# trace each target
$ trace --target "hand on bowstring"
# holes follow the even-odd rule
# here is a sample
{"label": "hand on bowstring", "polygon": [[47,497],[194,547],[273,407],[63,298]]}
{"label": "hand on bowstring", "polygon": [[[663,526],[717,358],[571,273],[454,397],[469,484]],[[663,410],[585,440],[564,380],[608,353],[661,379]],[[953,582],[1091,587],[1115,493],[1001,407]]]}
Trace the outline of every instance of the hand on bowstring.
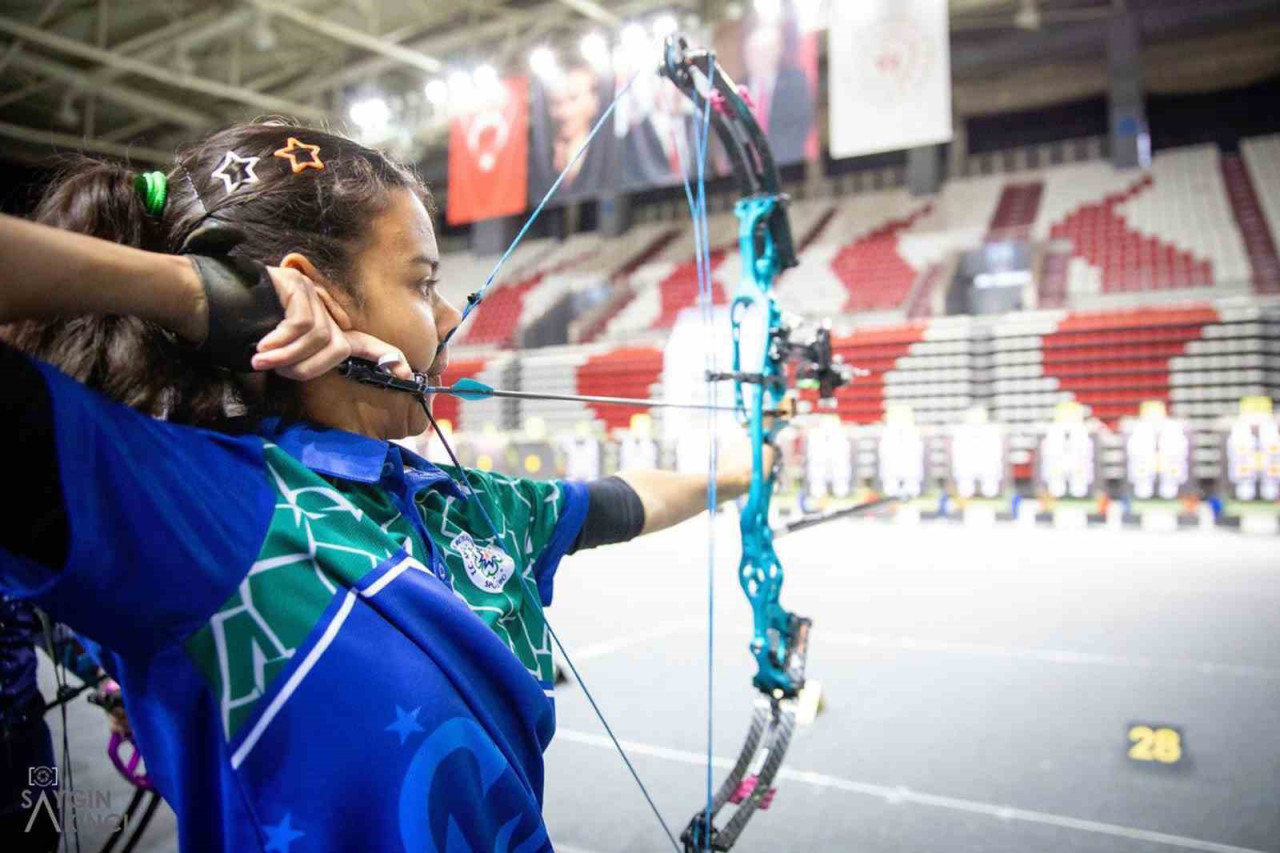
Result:
{"label": "hand on bowstring", "polygon": [[399,378],[412,380],[413,372],[402,352],[390,344],[355,329],[348,313],[327,290],[317,286],[310,278],[295,269],[270,267],[268,272],[285,314],[284,321],[259,341],[252,365],[255,371],[273,371],[287,378],[304,381],[324,375],[348,358],[353,356],[385,365]]}

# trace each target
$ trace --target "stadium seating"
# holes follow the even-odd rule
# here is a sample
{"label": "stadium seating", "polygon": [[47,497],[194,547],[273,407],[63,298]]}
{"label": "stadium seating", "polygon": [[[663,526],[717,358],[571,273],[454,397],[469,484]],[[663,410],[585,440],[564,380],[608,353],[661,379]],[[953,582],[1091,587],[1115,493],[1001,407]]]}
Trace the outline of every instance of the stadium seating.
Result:
{"label": "stadium seating", "polygon": [[948,318],[885,328],[857,330],[833,337],[833,350],[847,364],[868,372],[837,391],[835,411],[846,423],[869,424],[881,422],[889,404],[907,404],[913,409],[917,424],[954,423],[975,401],[975,363],[970,319],[966,318]]}
{"label": "stadium seating", "polygon": [[[432,404],[433,415],[440,421],[448,421],[455,431],[482,431],[486,424],[496,428],[510,428],[516,421],[514,402],[495,398],[464,403],[457,398],[446,395],[437,395]],[[509,355],[489,358],[452,358],[446,371],[445,382],[452,383],[463,378],[472,378],[496,388],[512,388],[516,380],[513,370],[514,361]]]}
{"label": "stadium seating", "polygon": [[831,267],[849,292],[842,309],[843,313],[897,308],[906,298],[915,280],[916,271],[901,255],[898,245],[899,236],[915,222],[930,212],[930,207],[927,203],[904,217],[890,219],[840,248],[831,261]]}
{"label": "stadium seating", "polygon": [[1219,162],[1219,152],[1215,146],[1198,146],[1157,154],[1150,170],[1137,177],[1104,164],[1086,164],[1050,170],[1046,173],[1045,198],[1034,236],[1071,241],[1073,254],[1069,269],[1069,288],[1071,292],[1111,294],[1225,286],[1247,289],[1251,274],[1244,243],[1236,227]]}
{"label": "stadium seating", "polygon": [[1029,239],[1031,228],[1037,217],[1045,185],[1040,181],[1010,183],[1003,189],[996,209],[991,218],[986,237],[986,242],[994,242]]}
{"label": "stadium seating", "polygon": [[1234,412],[1242,396],[1275,394],[1278,375],[1266,365],[1274,362],[1280,327],[1262,308],[1246,303],[1225,302],[1176,308],[1069,315],[1050,312],[1011,316],[993,326],[991,388],[994,417],[1007,424],[1050,421],[1055,404],[1071,399],[1085,404],[1093,416],[1113,426],[1124,416],[1136,416],[1144,399],[1165,401],[1173,415],[1193,420],[1210,419]]}
{"label": "stadium seating", "polygon": [[[564,241],[532,240],[521,244],[503,268],[482,303],[456,340],[459,346],[511,348],[517,344],[519,331],[539,317],[568,293],[610,280],[634,261],[666,246],[674,235],[673,229],[651,224],[635,227],[619,238],[606,240],[593,233],[575,235]],[[465,296],[483,284],[499,258],[481,258],[464,253],[447,256],[442,266],[449,281],[464,276],[466,290],[461,292],[455,284],[448,293],[457,306],[465,305]]]}
{"label": "stadium seating", "polygon": [[[792,202],[791,216],[799,250],[799,267],[784,274],[778,284],[779,298],[789,309],[813,317],[859,316],[859,326],[926,322],[941,312],[942,297],[960,255],[989,241],[1030,239],[1035,246],[1036,302],[1039,310],[1118,310],[1138,306],[1169,306],[1189,297],[1202,300],[1280,288],[1280,260],[1276,260],[1280,189],[1280,135],[1243,141],[1239,158],[1205,145],[1159,152],[1148,171],[1118,171],[1105,162],[1084,162],[1028,171],[1013,177],[997,174],[953,179],[931,198],[914,198],[901,188],[830,198],[817,197]],[[531,240],[517,250],[459,343],[476,347],[513,346],[522,330],[570,292],[609,282],[611,296],[576,334],[583,341],[659,343],[697,298],[692,231],[682,223],[649,221],[614,239],[586,233],[565,241]],[[725,208],[709,219],[713,295],[722,305],[740,277],[736,216]],[[467,292],[483,281],[496,259],[460,255],[446,258],[445,281],[467,278]]]}
{"label": "stadium seating", "polygon": [[[520,386],[548,393],[645,398],[660,396],[663,355],[661,348],[636,346],[581,346],[570,348],[550,348],[531,352],[519,360]],[[572,402],[532,400],[521,401],[520,416],[522,420],[532,417],[541,418],[552,432],[571,433],[579,423],[595,423],[606,429],[626,428],[633,415],[647,410],[640,407],[601,405]],[[655,411],[656,420],[661,411]]]}
{"label": "stadium seating", "polygon": [[1268,294],[1280,292],[1280,257],[1276,256],[1280,243],[1280,134],[1242,140],[1239,157],[1224,157],[1224,173],[1240,230],[1253,266],[1255,291]]}

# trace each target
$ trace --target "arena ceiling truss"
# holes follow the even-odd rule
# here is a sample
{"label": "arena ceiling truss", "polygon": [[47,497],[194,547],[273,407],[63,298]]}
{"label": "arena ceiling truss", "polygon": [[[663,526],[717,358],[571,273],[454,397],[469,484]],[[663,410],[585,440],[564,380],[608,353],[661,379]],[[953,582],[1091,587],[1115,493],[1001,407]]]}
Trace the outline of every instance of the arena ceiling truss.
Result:
{"label": "arena ceiling truss", "polygon": [[[673,13],[685,26],[691,19],[716,20],[751,4],[726,0],[127,0],[8,0],[0,11],[0,156],[34,162],[54,148],[128,157],[137,163],[167,163],[176,144],[237,120],[276,114],[343,127],[350,104],[368,91],[395,98],[416,119],[406,145],[417,158],[441,143],[446,122],[422,98],[425,80],[483,61],[499,68],[521,68],[530,48],[545,43],[569,45],[593,28],[609,32],[638,17]],[[1105,25],[1105,18],[1122,6],[1192,6],[1166,0],[951,0],[956,39],[973,39],[974,59],[957,50],[957,71],[968,61],[979,63],[986,46],[1001,47],[1020,34]],[[1210,5],[1218,15],[1235,8],[1269,5],[1258,0],[1224,0]]]}

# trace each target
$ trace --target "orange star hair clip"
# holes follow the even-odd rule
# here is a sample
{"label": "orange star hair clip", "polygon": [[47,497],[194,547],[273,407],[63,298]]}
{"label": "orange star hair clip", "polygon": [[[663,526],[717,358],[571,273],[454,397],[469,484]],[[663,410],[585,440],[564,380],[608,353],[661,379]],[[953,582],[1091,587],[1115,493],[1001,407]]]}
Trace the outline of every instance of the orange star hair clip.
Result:
{"label": "orange star hair clip", "polygon": [[[285,147],[277,150],[273,153],[274,157],[289,160],[292,173],[297,174],[308,168],[323,170],[325,165],[319,156],[320,149],[319,145],[307,144],[294,137],[289,137]],[[300,153],[304,154],[307,159],[300,159]]]}

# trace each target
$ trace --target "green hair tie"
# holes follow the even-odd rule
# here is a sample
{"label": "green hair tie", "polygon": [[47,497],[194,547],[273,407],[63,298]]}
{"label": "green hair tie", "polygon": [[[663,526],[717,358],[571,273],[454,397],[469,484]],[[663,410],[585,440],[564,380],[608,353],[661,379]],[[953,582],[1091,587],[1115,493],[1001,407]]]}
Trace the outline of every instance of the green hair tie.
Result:
{"label": "green hair tie", "polygon": [[147,213],[152,216],[161,216],[167,197],[167,175],[159,170],[140,174],[135,179],[134,185]]}

